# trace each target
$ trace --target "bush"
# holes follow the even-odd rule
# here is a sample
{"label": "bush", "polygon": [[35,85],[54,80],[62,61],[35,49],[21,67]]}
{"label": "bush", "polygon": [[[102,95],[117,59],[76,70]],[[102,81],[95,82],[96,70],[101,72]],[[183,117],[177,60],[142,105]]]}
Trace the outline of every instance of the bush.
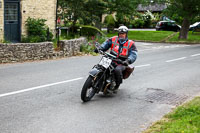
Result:
{"label": "bush", "polygon": [[80,51],[87,54],[98,55],[95,53],[94,52],[95,47],[96,49],[95,44],[97,42],[101,44],[106,40],[106,37],[98,36],[93,36],[92,35],[91,40],[89,40],[88,44],[81,45]]}
{"label": "bush", "polygon": [[94,51],[95,47],[94,46],[90,44],[85,44],[87,45],[81,45],[80,51],[86,53],[92,53]]}
{"label": "bush", "polygon": [[144,24],[144,21],[141,19],[135,19],[132,23],[133,27],[138,28],[143,28]]}
{"label": "bush", "polygon": [[30,36],[26,37],[22,37],[22,42],[27,43],[33,43],[40,42],[41,38],[38,36]]}
{"label": "bush", "polygon": [[144,27],[146,28],[150,28],[151,23],[152,25],[151,17],[152,16],[148,15],[143,17],[144,23]]}
{"label": "bush", "polygon": [[128,26],[129,24],[129,17],[124,15],[123,13],[117,13],[116,16],[117,21],[116,22],[115,27],[118,27],[122,25]]}
{"label": "bush", "polygon": [[37,42],[52,41],[53,35],[49,30],[48,26],[46,26],[45,22],[47,21],[44,19],[38,19],[30,18],[30,17],[26,20],[26,24],[28,36],[26,37],[22,37],[22,42]]}

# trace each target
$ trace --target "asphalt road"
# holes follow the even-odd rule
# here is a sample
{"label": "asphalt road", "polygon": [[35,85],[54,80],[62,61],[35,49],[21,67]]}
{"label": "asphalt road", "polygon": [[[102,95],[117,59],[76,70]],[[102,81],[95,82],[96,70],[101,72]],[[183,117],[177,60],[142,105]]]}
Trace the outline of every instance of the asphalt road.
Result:
{"label": "asphalt road", "polygon": [[89,71],[99,60],[101,56],[90,56],[74,57],[65,59],[34,62],[0,65],[0,132],[3,133],[139,133],[154,122],[170,111],[176,106],[200,93],[200,45],[191,45],[140,43],[136,43],[139,50],[139,54],[138,59],[135,64],[136,68],[133,75],[122,84],[117,95],[106,97],[100,94],[95,96],[89,103],[82,103],[80,96],[81,89],[87,77]]}

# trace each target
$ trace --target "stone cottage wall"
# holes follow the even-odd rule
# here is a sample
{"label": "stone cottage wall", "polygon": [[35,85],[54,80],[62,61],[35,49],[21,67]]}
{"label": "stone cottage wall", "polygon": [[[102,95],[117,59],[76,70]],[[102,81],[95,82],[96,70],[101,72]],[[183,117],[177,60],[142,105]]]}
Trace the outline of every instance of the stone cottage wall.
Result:
{"label": "stone cottage wall", "polygon": [[3,5],[4,1],[2,0],[0,0],[0,42],[4,41],[3,40],[4,34],[4,3]]}
{"label": "stone cottage wall", "polygon": [[[55,33],[56,15],[56,4],[57,0],[22,0],[20,1],[21,17],[22,15],[21,22],[21,27],[22,35],[26,35],[26,31],[25,22],[26,21],[28,17],[35,18],[47,19],[46,23],[50,29],[51,31],[51,32]],[[2,42],[4,35],[4,0],[0,0],[0,42]]]}
{"label": "stone cottage wall", "polygon": [[55,32],[56,10],[56,4],[57,0],[21,0],[21,5],[22,23],[22,34],[25,35],[26,33],[25,21],[26,21],[28,17],[35,18],[45,19],[47,20],[46,23],[49,27],[52,32]]}

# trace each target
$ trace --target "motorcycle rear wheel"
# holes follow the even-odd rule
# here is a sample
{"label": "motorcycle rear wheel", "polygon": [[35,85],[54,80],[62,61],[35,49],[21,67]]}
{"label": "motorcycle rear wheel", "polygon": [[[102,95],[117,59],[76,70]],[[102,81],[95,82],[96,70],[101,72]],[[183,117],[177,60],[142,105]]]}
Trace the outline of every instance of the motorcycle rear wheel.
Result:
{"label": "motorcycle rear wheel", "polygon": [[89,76],[85,82],[82,89],[81,94],[81,98],[83,102],[86,102],[91,100],[95,94],[96,92],[93,88],[92,86],[93,78],[92,76]]}

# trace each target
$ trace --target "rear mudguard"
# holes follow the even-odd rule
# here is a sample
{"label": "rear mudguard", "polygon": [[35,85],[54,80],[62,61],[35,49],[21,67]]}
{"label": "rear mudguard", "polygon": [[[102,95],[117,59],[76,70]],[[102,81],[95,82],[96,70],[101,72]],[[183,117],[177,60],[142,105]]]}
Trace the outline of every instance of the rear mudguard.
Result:
{"label": "rear mudguard", "polygon": [[101,71],[94,67],[89,73],[89,75],[93,76],[91,77],[96,77]]}

